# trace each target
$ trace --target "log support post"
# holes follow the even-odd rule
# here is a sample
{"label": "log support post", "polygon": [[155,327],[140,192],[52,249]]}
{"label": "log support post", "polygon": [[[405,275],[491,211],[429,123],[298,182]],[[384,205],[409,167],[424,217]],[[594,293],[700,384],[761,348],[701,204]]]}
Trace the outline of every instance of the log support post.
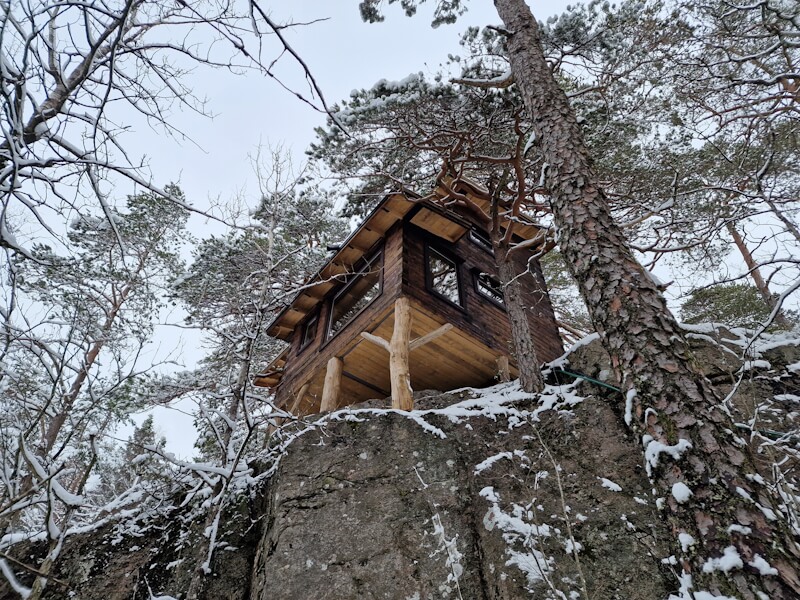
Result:
{"label": "log support post", "polygon": [[328,362],[324,383],[320,408],[320,412],[325,412],[335,410],[338,406],[340,397],[343,366],[343,359],[336,357],[332,357]]}
{"label": "log support post", "polygon": [[497,362],[497,377],[499,381],[505,383],[511,381],[509,358],[505,355],[498,357]]}
{"label": "log support post", "polygon": [[392,400],[392,408],[409,411],[413,409],[413,397],[410,382],[410,370],[409,365],[410,339],[412,319],[409,299],[402,297],[396,300],[395,305],[393,334],[389,346],[390,377]]}
{"label": "log support post", "polygon": [[392,408],[409,411],[413,409],[413,396],[410,381],[409,354],[413,350],[430,342],[451,330],[453,326],[448,323],[427,334],[413,340],[410,339],[412,322],[410,303],[406,297],[396,299],[394,315],[394,328],[391,341],[387,341],[380,337],[368,332],[361,332],[362,337],[387,351],[389,355],[390,376],[392,403]]}
{"label": "log support post", "polygon": [[307,393],[311,383],[304,383],[301,387],[295,396],[294,400],[289,409],[289,411],[292,415],[299,416],[298,412],[303,399]]}

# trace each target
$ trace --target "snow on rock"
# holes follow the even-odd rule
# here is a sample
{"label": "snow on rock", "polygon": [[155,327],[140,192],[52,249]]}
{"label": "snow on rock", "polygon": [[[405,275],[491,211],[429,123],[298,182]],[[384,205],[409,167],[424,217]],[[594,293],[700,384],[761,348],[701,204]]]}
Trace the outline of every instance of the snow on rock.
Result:
{"label": "snow on rock", "polygon": [[689,548],[695,544],[696,540],[689,534],[684,532],[680,532],[678,538],[683,552],[687,552]]}
{"label": "snow on rock", "polygon": [[687,502],[691,497],[693,493],[689,487],[683,482],[676,482],[672,487],[672,494],[675,500],[680,504]]}
{"label": "snow on rock", "polygon": [[683,439],[679,440],[677,444],[673,445],[668,445],[653,439],[652,436],[645,434],[642,439],[645,450],[646,469],[648,476],[652,476],[652,469],[657,467],[659,463],[659,458],[661,454],[668,454],[676,461],[680,460],[683,453],[687,450],[692,448],[692,444],[689,440]]}
{"label": "snow on rock", "polygon": [[778,570],[770,565],[763,557],[756,553],[750,562],[749,560],[747,564],[755,568],[759,571],[761,575],[778,575]]}
{"label": "snow on rock", "polygon": [[550,368],[557,368],[565,366],[569,361],[569,356],[576,350],[584,346],[587,346],[600,339],[600,333],[591,333],[572,344],[562,356],[550,362],[547,366]]}
{"label": "snow on rock", "polygon": [[727,529],[727,533],[738,533],[744,535],[748,535],[752,533],[752,529],[750,527],[744,526],[737,524],[731,524]]}
{"label": "snow on rock", "polygon": [[[488,486],[479,491],[479,496],[480,496],[486,499],[490,502],[495,503],[499,503],[499,498],[496,494],[493,487]],[[486,528],[489,529],[489,527]]]}
{"label": "snow on rock", "polygon": [[[513,502],[511,514],[504,512],[499,505],[500,498],[493,488],[488,487],[481,490],[480,495],[488,500],[491,505],[484,518],[483,523],[487,531],[499,529],[506,544],[507,566],[516,566],[525,574],[529,587],[545,579],[552,567],[554,559],[546,556],[536,547],[538,539],[551,536],[554,531],[546,524],[538,525],[525,522],[529,510]],[[521,544],[525,551],[518,550]]]}
{"label": "snow on rock", "polygon": [[739,372],[744,372],[758,369],[769,370],[772,366],[770,362],[762,359],[755,360],[749,360],[744,362]]}
{"label": "snow on rock", "polygon": [[633,402],[637,394],[636,389],[631,387],[626,394],[626,398],[624,418],[626,425],[631,426],[632,421]]}
{"label": "snow on rock", "polygon": [[573,554],[573,551],[576,555],[583,549],[583,545],[578,542],[571,539],[567,539],[564,544],[565,552],[568,554]]}
{"label": "snow on rock", "polygon": [[775,401],[783,402],[800,403],[800,396],[793,394],[785,393],[787,394],[778,394],[774,396]]}
{"label": "snow on rock", "polygon": [[733,597],[715,594],[710,592],[694,589],[693,581],[691,575],[687,573],[682,573],[679,577],[680,586],[678,594],[671,594],[666,600],[739,600]]}
{"label": "snow on rock", "polygon": [[439,539],[440,546],[435,553],[443,552],[446,556],[446,565],[450,570],[445,587],[448,591],[452,591],[451,584],[457,588],[459,578],[463,575],[464,569],[461,563],[463,555],[457,548],[457,544],[458,534],[448,540],[445,531],[439,512],[432,517],[432,521],[434,528],[433,535]]}
{"label": "snow on rock", "polygon": [[616,483],[606,478],[598,477],[601,482],[602,487],[606,488],[613,492],[622,492],[622,487]]}
{"label": "snow on rock", "polygon": [[491,456],[475,466],[474,471],[476,475],[491,467],[495,463],[500,460],[504,459],[513,460],[514,453],[510,452],[501,452],[501,453]]}
{"label": "snow on rock", "polygon": [[733,546],[727,546],[723,552],[723,556],[708,559],[703,566],[703,572],[707,573],[711,573],[715,571],[721,571],[727,573],[735,569],[741,569],[744,565],[737,549]]}

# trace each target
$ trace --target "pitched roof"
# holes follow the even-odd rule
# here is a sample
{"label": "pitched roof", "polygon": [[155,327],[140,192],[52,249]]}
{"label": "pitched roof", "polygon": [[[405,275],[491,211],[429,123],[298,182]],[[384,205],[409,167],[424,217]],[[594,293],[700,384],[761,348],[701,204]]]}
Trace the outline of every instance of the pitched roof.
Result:
{"label": "pitched roof", "polygon": [[[345,275],[352,272],[361,259],[382,240],[391,227],[404,219],[417,206],[423,206],[411,219],[413,223],[451,241],[456,241],[469,229],[470,224],[456,213],[443,207],[434,201],[408,191],[389,193],[369,214],[357,229],[344,241],[336,252],[316,274],[309,279],[287,307],[283,309],[267,327],[268,335],[288,342],[294,330],[310,313],[314,311],[330,290],[342,282]],[[488,190],[476,183],[461,179],[450,188],[465,194],[484,211],[488,213],[490,201]],[[525,240],[533,239],[538,236],[543,228],[527,218],[521,217],[515,225],[514,234]],[[446,198],[448,193],[439,186],[433,193],[434,198]]]}

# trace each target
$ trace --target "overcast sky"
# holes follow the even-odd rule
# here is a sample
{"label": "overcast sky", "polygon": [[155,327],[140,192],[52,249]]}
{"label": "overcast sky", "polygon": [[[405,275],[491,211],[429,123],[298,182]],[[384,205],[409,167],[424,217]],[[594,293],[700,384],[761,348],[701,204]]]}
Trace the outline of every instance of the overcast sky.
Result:
{"label": "overcast sky", "polygon": [[[239,76],[220,70],[197,69],[189,81],[197,95],[208,99],[208,110],[215,115],[212,120],[186,112],[174,113],[172,123],[191,136],[194,140],[172,140],[142,124],[126,135],[128,146],[133,142],[134,154],[148,157],[155,182],[179,181],[191,202],[203,206],[208,198],[227,199],[240,190],[250,195],[257,195],[248,154],[253,154],[259,143],[286,144],[299,159],[314,137],[313,129],[325,123],[325,116],[300,101],[267,76],[254,72]],[[350,90],[371,86],[380,79],[401,79],[413,72],[434,73],[449,53],[459,54],[458,36],[469,25],[498,24],[499,20],[492,3],[487,0],[470,0],[468,13],[454,25],[431,29],[429,1],[415,18],[407,18],[397,5],[387,6],[385,23],[367,25],[361,21],[356,0],[293,0],[289,2],[274,2],[272,18],[280,22],[309,22],[319,18],[327,20],[289,30],[286,37],[306,62],[330,104],[350,95]],[[283,57],[277,71],[284,83],[305,94],[309,92],[298,67],[289,57]],[[532,2],[538,18],[543,19],[563,9],[568,2],[562,0]]]}

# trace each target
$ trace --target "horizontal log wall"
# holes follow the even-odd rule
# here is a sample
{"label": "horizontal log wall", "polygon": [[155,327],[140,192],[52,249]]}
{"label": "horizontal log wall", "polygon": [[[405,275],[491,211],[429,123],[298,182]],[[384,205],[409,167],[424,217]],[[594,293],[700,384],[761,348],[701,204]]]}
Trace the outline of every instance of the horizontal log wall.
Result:
{"label": "horizontal log wall", "polygon": [[[403,293],[413,297],[457,327],[464,330],[489,347],[497,349],[498,355],[513,353],[510,324],[505,310],[478,292],[475,287],[474,276],[475,271],[487,273],[497,278],[497,270],[493,254],[487,249],[474,242],[466,235],[454,244],[449,244],[412,225],[406,223],[403,268]],[[544,362],[557,358],[563,351],[554,313],[538,261],[532,261],[531,266],[535,276],[523,275],[523,297],[529,309],[528,315],[540,360]],[[426,244],[455,259],[459,266],[459,276],[462,289],[463,308],[458,307],[430,291],[426,285],[425,249]],[[529,253],[523,251],[514,259],[520,273],[526,269]]]}

